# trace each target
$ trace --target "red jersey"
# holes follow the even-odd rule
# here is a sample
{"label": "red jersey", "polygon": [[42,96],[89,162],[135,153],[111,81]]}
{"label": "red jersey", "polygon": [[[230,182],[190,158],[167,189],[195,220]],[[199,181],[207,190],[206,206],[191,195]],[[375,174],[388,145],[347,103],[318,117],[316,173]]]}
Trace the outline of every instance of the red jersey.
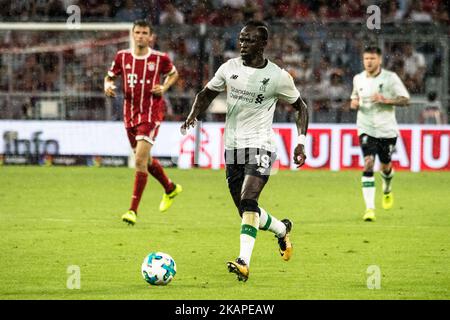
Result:
{"label": "red jersey", "polygon": [[151,90],[156,84],[160,84],[161,76],[170,73],[175,67],[167,54],[149,48],[149,53],[144,56],[135,56],[131,49],[118,51],[108,73],[110,77],[122,76],[124,95],[123,114],[126,129],[142,123],[149,122],[160,122],[164,119],[165,104],[162,96],[152,95]]}

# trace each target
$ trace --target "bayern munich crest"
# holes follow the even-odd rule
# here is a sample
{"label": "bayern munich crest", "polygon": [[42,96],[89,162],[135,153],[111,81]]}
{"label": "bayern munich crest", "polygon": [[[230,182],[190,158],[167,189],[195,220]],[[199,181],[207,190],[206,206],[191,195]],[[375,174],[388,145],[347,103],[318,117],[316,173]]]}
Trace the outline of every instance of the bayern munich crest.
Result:
{"label": "bayern munich crest", "polygon": [[154,71],[155,69],[155,63],[151,62],[148,64],[148,70],[150,71]]}

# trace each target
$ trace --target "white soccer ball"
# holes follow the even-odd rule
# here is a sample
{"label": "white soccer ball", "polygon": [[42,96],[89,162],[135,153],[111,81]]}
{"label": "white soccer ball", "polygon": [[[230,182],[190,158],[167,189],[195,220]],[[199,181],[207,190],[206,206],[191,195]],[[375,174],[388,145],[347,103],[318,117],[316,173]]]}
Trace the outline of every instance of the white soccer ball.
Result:
{"label": "white soccer ball", "polygon": [[174,277],[176,273],[176,264],[173,258],[169,255],[165,253],[159,252],[153,252],[146,256],[142,264],[141,268],[141,272],[143,277],[145,281],[152,285],[167,285]]}

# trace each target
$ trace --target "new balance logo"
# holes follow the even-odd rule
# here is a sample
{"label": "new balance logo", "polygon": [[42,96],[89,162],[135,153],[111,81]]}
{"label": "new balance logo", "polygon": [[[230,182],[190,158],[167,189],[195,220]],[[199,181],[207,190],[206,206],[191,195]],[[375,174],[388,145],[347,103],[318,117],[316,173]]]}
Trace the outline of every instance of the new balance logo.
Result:
{"label": "new balance logo", "polygon": [[239,76],[234,74],[229,78],[232,79],[237,79],[238,77]]}
{"label": "new balance logo", "polygon": [[268,83],[270,79],[271,78],[265,78],[261,81],[260,81],[265,87]]}

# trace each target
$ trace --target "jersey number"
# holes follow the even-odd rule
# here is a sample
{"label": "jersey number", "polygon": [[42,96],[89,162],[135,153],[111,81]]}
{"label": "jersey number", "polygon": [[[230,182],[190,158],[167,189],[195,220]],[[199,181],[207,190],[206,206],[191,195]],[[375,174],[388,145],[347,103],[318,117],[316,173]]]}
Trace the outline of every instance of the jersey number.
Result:
{"label": "jersey number", "polygon": [[269,155],[255,155],[256,161],[258,166],[261,167],[265,168],[269,168],[270,164],[270,159]]}

